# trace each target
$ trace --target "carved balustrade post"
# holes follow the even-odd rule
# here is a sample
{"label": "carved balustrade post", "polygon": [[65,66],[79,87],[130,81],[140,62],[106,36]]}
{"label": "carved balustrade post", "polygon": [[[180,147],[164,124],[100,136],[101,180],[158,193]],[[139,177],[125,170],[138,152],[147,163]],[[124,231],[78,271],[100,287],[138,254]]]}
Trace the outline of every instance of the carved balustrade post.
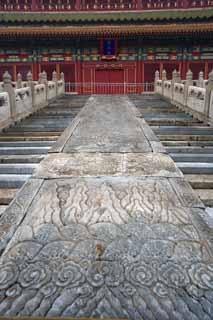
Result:
{"label": "carved balustrade post", "polygon": [[32,105],[34,108],[35,102],[34,104],[35,100],[35,85],[33,79],[32,73],[30,70],[27,74],[27,86],[30,87],[32,99]]}
{"label": "carved balustrade post", "polygon": [[18,89],[22,88],[22,77],[21,73],[18,73],[17,75],[16,88]]}
{"label": "carved balustrade post", "polygon": [[188,92],[189,85],[190,86],[194,85],[193,84],[193,74],[191,70],[187,70],[189,71],[186,74],[186,79],[184,87],[184,106],[187,106]]}
{"label": "carved balustrade post", "polygon": [[57,72],[54,70],[52,74],[52,80],[55,84],[56,93],[56,97],[58,94],[58,89],[57,76]]}
{"label": "carved balustrade post", "polygon": [[42,73],[39,73],[38,83],[41,84],[42,84]]}
{"label": "carved balustrade post", "polygon": [[176,74],[176,83],[181,83],[181,75],[180,71],[177,71]]}
{"label": "carved balustrade post", "polygon": [[6,71],[3,75],[3,87],[4,91],[8,93],[9,97],[10,105],[10,110],[11,118],[15,116],[16,114],[15,97],[15,91],[12,84],[12,78],[8,71]]}
{"label": "carved balustrade post", "polygon": [[198,87],[202,87],[203,89],[204,85],[204,73],[205,72],[201,71],[199,72],[199,76],[197,84]]}
{"label": "carved balustrade post", "polygon": [[164,95],[164,82],[167,81],[167,73],[165,69],[162,71],[162,95]]}
{"label": "carved balustrade post", "polygon": [[43,71],[41,74],[41,83],[45,85],[46,97],[46,101],[48,98],[48,84],[47,75],[46,71]]}
{"label": "carved balustrade post", "polygon": [[205,105],[204,112],[207,117],[209,117],[210,113],[212,118],[213,110],[213,70],[209,73],[208,84],[206,89],[205,100]]}
{"label": "carved balustrade post", "polygon": [[160,80],[160,73],[157,69],[155,72],[154,86],[154,90],[156,93],[157,89],[157,81]]}
{"label": "carved balustrade post", "polygon": [[63,81],[63,94],[65,91],[65,79],[64,74],[65,73],[61,72],[60,77],[61,81]]}
{"label": "carved balustrade post", "polygon": [[171,98],[173,101],[174,93],[174,86],[176,82],[177,84],[177,78],[178,80],[177,75],[177,71],[176,70],[177,69],[173,70],[172,74],[171,87]]}

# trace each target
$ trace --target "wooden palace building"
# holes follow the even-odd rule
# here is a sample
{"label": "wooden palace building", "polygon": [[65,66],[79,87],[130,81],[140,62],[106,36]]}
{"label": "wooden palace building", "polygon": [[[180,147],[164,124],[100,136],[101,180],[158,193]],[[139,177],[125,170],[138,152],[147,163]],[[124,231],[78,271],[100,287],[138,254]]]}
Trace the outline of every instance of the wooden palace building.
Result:
{"label": "wooden palace building", "polygon": [[192,70],[194,78],[198,78],[199,71],[203,71],[206,78],[213,66],[213,0],[5,0],[0,2],[0,82],[4,73],[7,69],[16,81],[17,73],[21,73],[24,79],[27,73],[31,69],[35,79],[38,79],[39,73],[45,70],[50,80],[55,69],[58,74],[64,73],[67,90],[82,93],[105,93],[106,87],[109,93],[130,93],[153,90],[154,71],[166,69],[169,80],[174,69],[179,70],[183,79],[188,69]]}

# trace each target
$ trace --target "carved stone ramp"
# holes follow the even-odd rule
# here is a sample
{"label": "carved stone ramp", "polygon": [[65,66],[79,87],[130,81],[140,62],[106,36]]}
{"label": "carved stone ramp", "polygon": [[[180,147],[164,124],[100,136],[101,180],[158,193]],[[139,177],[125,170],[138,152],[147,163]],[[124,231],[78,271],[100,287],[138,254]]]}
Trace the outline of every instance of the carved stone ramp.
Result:
{"label": "carved stone ramp", "polygon": [[41,162],[35,175],[24,186],[10,206],[1,217],[1,244],[2,254],[0,264],[0,316],[35,317],[116,318],[156,320],[211,320],[213,312],[213,252],[212,245],[213,237],[211,221],[207,220],[202,202],[198,200],[193,191],[143,118],[139,118],[136,109],[126,96],[93,96],[88,101],[73,123],[67,128],[46,159]]}

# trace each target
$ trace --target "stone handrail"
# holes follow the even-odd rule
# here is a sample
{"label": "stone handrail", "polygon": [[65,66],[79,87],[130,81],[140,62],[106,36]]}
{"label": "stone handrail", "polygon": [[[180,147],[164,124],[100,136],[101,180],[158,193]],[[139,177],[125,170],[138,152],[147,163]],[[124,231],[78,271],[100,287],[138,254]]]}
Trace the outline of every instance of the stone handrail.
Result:
{"label": "stone handrail", "polygon": [[194,111],[204,114],[205,110],[205,100],[206,90],[205,88],[201,88],[194,86],[190,86],[188,87],[187,102],[187,106]]}
{"label": "stone handrail", "polygon": [[30,113],[32,110],[32,95],[31,91],[29,87],[27,87],[25,88],[15,89],[15,101],[16,117],[20,118],[26,114]]}
{"label": "stone handrail", "polygon": [[1,126],[6,126],[10,124],[10,117],[11,113],[10,108],[9,94],[6,92],[0,92],[0,112]]}
{"label": "stone handrail", "polygon": [[164,81],[163,86],[163,94],[166,96],[164,97],[171,98],[172,96],[172,88],[171,81]]}
{"label": "stone handrail", "polygon": [[47,99],[50,100],[56,97],[57,94],[56,89],[56,83],[53,81],[49,81],[47,87],[48,85],[47,95]]}
{"label": "stone handrail", "polygon": [[155,78],[155,93],[159,94],[178,106],[202,120],[206,120],[210,123],[213,123],[213,70],[209,75],[209,79],[203,79],[203,70],[199,74],[199,80],[193,80],[193,75],[190,69],[187,73],[186,80],[177,79],[177,73],[175,70],[173,73],[172,80],[168,81],[166,78],[166,72],[167,71],[163,70],[162,75],[162,81],[159,77],[159,71],[156,71]]}
{"label": "stone handrail", "polygon": [[36,108],[44,106],[46,103],[46,89],[44,84],[36,84],[34,88],[34,108]]}
{"label": "stone handrail", "polygon": [[7,71],[3,76],[3,82],[0,82],[0,129],[1,129],[15,121],[19,120],[34,112],[37,109],[46,106],[49,100],[54,99],[65,92],[65,85],[63,72],[61,75],[61,79],[57,81],[54,71],[54,79],[50,81],[47,81],[45,72],[43,72],[40,81],[33,81],[30,71],[27,76],[27,81],[22,81],[20,73],[18,76],[16,82],[12,82],[10,74]]}
{"label": "stone handrail", "polygon": [[175,83],[174,86],[173,100],[178,103],[183,104],[184,104],[184,84],[182,83]]}
{"label": "stone handrail", "polygon": [[65,93],[65,88],[63,80],[59,80],[58,82],[57,80],[57,95],[60,95]]}

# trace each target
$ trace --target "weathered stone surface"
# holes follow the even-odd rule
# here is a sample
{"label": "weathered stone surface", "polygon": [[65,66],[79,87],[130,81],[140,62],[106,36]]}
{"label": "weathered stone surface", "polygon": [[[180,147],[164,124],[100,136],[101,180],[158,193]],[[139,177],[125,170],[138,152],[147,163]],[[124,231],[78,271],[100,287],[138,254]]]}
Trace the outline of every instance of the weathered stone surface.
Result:
{"label": "weathered stone surface", "polygon": [[199,300],[211,305],[211,299],[207,296],[212,293],[213,266],[207,245],[202,242],[202,238],[192,223],[190,217],[190,209],[184,208],[167,179],[140,178],[116,178],[60,179],[45,181],[33,201],[24,220],[2,258],[0,268],[0,284],[2,299],[0,306],[0,314],[13,315],[83,316],[127,317],[133,319],[140,319],[151,313],[153,319],[159,319],[159,313],[166,319],[172,319],[171,315],[176,313],[184,319],[186,310],[192,319],[197,317],[197,310],[189,308],[191,304],[197,303],[201,311],[201,315],[207,319],[211,319],[210,309],[201,308]]}
{"label": "weathered stone surface", "polygon": [[16,229],[23,219],[30,205],[32,200],[36,194],[40,187],[42,183],[42,179],[36,179],[32,180],[29,180],[21,189],[18,193],[16,197],[11,203],[9,207],[7,207],[0,217],[0,251],[2,251],[12,237]]}
{"label": "weathered stone surface", "polygon": [[151,152],[152,150],[142,130],[142,128],[138,120],[134,115],[134,113],[129,106],[130,102],[125,96],[115,96],[113,99],[113,103],[111,98],[106,96],[96,96],[89,99],[81,114],[81,119],[77,126],[72,133],[65,146],[63,152],[71,153],[72,152]]}
{"label": "weathered stone surface", "polygon": [[173,161],[169,156],[164,154],[150,153],[85,153],[81,153],[65,154],[67,153],[53,154],[48,155],[38,168],[34,176],[38,178],[52,178],[84,176],[102,176],[106,175],[115,176],[152,176],[175,177],[182,177],[182,173],[180,171],[175,165]]}
{"label": "weathered stone surface", "polygon": [[[113,117],[117,97],[100,98],[102,103],[98,117],[92,111],[98,112],[97,97],[94,110],[87,110],[79,124],[90,125],[78,132],[78,125],[63,149],[70,152],[77,141],[77,137],[82,137],[83,145],[81,152],[59,154],[51,154],[42,164],[37,174],[47,179],[32,179],[29,183],[37,183],[36,192],[27,187],[30,201],[26,203],[27,209],[22,210],[22,221],[0,259],[0,315],[9,316],[41,316],[50,317],[65,316],[96,318],[123,318],[135,320],[192,320],[211,320],[213,307],[213,238],[211,226],[202,216],[205,212],[202,206],[178,172],[170,157],[164,154],[147,152],[150,148],[150,141],[144,136],[142,128],[137,127],[138,124],[134,109],[127,99],[120,99],[125,102],[121,119],[121,128],[117,116],[112,120],[110,137],[113,141],[115,153],[102,153],[109,145],[94,153],[82,152],[86,150],[86,129],[88,129],[88,138],[94,139],[91,124],[95,118],[101,120],[101,113],[109,126],[110,116],[107,112]],[[145,148],[137,148],[130,143],[135,153],[118,153],[126,148],[129,134],[133,140],[141,141]],[[107,129],[97,125],[98,140]],[[118,104],[119,113],[122,107]],[[107,107],[104,112],[104,102]],[[78,134],[74,137],[76,130]]]}
{"label": "weathered stone surface", "polygon": [[171,179],[170,181],[174,188],[176,192],[179,196],[181,202],[183,206],[190,207],[194,207],[203,208],[205,207],[201,200],[198,198],[196,194],[188,183],[183,179]]}

